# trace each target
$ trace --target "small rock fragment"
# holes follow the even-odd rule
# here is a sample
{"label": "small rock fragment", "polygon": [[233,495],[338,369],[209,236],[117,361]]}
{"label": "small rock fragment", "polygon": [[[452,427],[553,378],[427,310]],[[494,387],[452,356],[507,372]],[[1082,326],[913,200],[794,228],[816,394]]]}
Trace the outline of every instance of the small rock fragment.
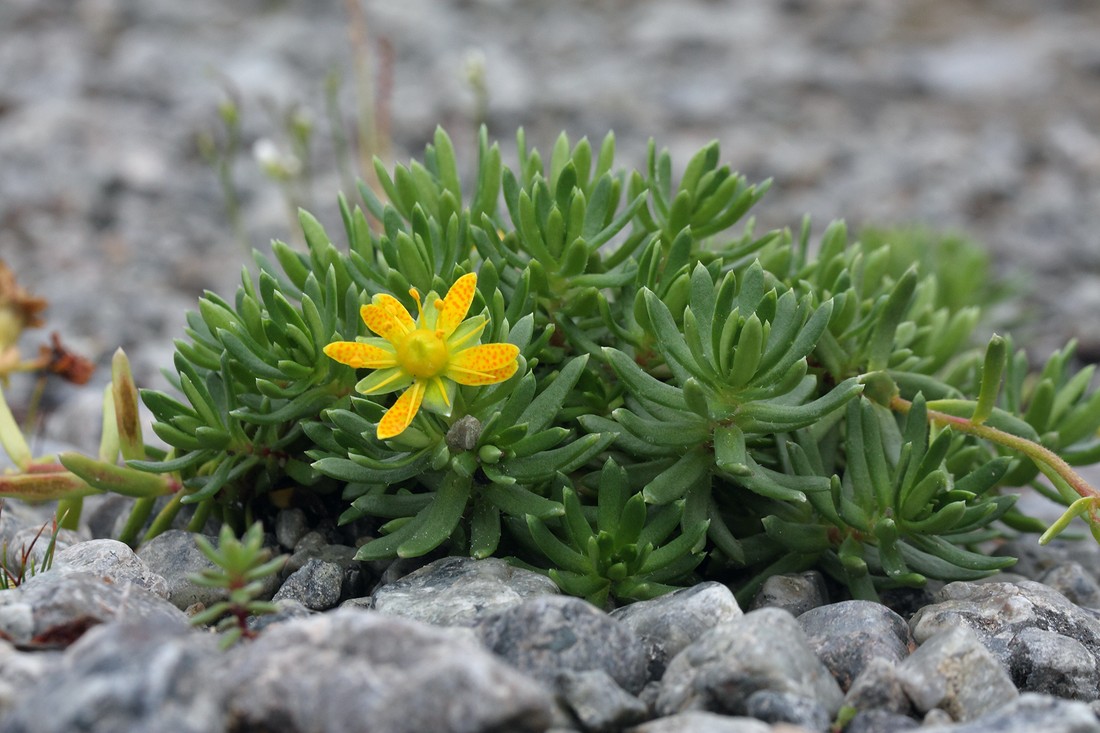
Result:
{"label": "small rock fragment", "polygon": [[1009,645],[1010,674],[1020,690],[1047,694],[1067,699],[1090,701],[1098,698],[1097,673],[1097,660],[1079,641],[1053,632],[1029,626],[1017,633]]}
{"label": "small rock fragment", "polygon": [[706,710],[736,715],[744,714],[747,697],[761,690],[770,690],[817,700],[833,717],[842,703],[843,693],[827,669],[811,648],[797,621],[787,612],[780,609],[767,608],[753,611],[737,619],[717,626],[705,633],[671,660],[662,680],[656,709],[664,715],[690,710]]}
{"label": "small rock fragment", "polygon": [[958,626],[941,632],[930,638],[897,667],[898,675],[907,694],[919,712],[924,713],[937,708],[945,710],[955,721],[969,721],[1013,701],[1017,695],[1017,691],[1008,675],[994,656],[984,647],[976,634],[966,626]]}
{"label": "small rock fragment", "polygon": [[520,670],[551,686],[561,672],[599,670],[606,672],[618,685],[631,694],[637,694],[647,682],[647,656],[645,646],[633,631],[582,599],[572,597],[547,595],[534,598],[482,620],[476,628],[484,645]]}
{"label": "small rock fragment", "polygon": [[770,607],[782,608],[796,617],[814,608],[820,607],[827,603],[828,594],[823,576],[818,571],[808,571],[803,573],[775,575],[768,578],[752,602],[751,609]]}
{"label": "small rock fragment", "polygon": [[556,679],[556,689],[585,730],[591,733],[609,733],[643,721],[649,716],[647,706],[636,697],[627,693],[605,672],[601,670],[579,672],[565,671]]}
{"label": "small rock fragment", "polygon": [[842,690],[847,690],[871,660],[878,658],[897,663],[909,656],[909,629],[903,618],[881,604],[858,600],[849,600],[813,609],[798,617],[798,621],[811,647],[840,684]]}
{"label": "small rock fragment", "polygon": [[1024,693],[1009,704],[996,708],[973,720],[960,724],[927,725],[921,729],[923,733],[1062,733],[1100,733],[1100,722],[1087,704],[1081,702],[1069,701],[1035,693]]}
{"label": "small rock fragment", "polygon": [[471,626],[480,619],[505,610],[533,597],[559,594],[557,586],[545,575],[515,567],[497,558],[478,560],[460,557],[447,557],[430,563],[398,580],[378,588],[373,594],[372,607],[377,611],[442,626]]}
{"label": "small rock fragment", "polygon": [[911,708],[911,703],[898,677],[895,664],[884,658],[873,658],[864,667],[862,671],[852,683],[846,694],[844,704],[861,711],[874,710],[881,710],[898,715],[907,714]]}
{"label": "small rock fragment", "polygon": [[668,661],[704,632],[717,625],[741,617],[743,613],[732,593],[726,586],[715,582],[707,582],[675,591],[651,600],[636,602],[611,611],[612,617],[634,631],[648,647],[650,656],[649,675],[651,679],[659,679],[664,672]]}
{"label": "small rock fragment", "polygon": [[321,611],[335,607],[341,598],[344,574],[338,565],[313,558],[301,568],[290,575],[273,597],[273,601],[296,600],[310,610]]}

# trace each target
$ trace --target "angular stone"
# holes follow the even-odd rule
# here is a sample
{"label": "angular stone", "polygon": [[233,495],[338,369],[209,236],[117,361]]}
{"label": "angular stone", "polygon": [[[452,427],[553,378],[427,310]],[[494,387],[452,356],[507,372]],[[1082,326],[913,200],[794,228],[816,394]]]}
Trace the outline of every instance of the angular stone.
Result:
{"label": "angular stone", "polygon": [[771,690],[761,690],[750,695],[745,702],[746,713],[751,717],[770,723],[789,723],[809,731],[826,731],[829,727],[832,718],[822,705],[815,700],[800,696]]}
{"label": "angular stone", "polygon": [[372,733],[488,733],[496,731],[542,733],[551,722],[552,696],[546,688],[504,664],[478,645],[456,638],[451,631],[375,612],[340,609],[321,615],[291,620],[268,628],[257,640],[240,648],[216,674],[227,692],[229,714],[241,730],[277,730],[281,733],[339,733],[363,729],[367,722]]}
{"label": "angular stone", "polygon": [[611,611],[612,617],[634,631],[648,647],[650,658],[649,673],[650,679],[659,679],[663,674],[669,660],[708,629],[740,617],[743,613],[731,591],[724,585],[714,582],[705,582],[691,587],[675,591],[651,600],[636,602]]}
{"label": "angular stone", "polygon": [[944,709],[955,721],[969,721],[1013,701],[1017,695],[1016,689],[1008,675],[995,657],[984,647],[976,634],[967,626],[958,626],[943,631],[928,639],[911,655],[898,666],[897,673],[907,694],[919,712],[924,713],[936,708]]}
{"label": "angular stone", "polygon": [[0,629],[16,642],[66,646],[94,625],[115,620],[135,620],[158,617],[181,623],[187,621],[182,612],[166,600],[133,584],[115,584],[83,572],[59,572],[47,571],[32,578],[17,588],[0,594]]}
{"label": "angular stone", "polygon": [[69,733],[80,730],[89,733],[137,733],[141,731],[170,731],[174,733],[205,733],[227,729],[223,690],[212,680],[220,659],[215,637],[191,630],[183,620],[160,618],[134,622],[104,624],[88,632],[65,652],[60,663],[48,673],[49,683],[32,687],[4,720],[4,733]]}
{"label": "angular stone", "polygon": [[373,595],[373,608],[378,611],[442,626],[472,626],[480,619],[506,610],[533,597],[560,594],[556,584],[544,575],[515,567],[497,558],[479,560],[461,557],[447,557],[433,562],[375,591]]}
{"label": "angular stone", "polygon": [[273,601],[288,600],[296,600],[310,610],[321,611],[335,607],[340,600],[344,578],[343,571],[338,565],[313,558],[301,568],[290,575],[273,597]]}
{"label": "angular stone", "polygon": [[[216,566],[201,551],[196,543],[194,534],[184,530],[170,529],[144,543],[135,552],[154,573],[161,575],[168,584],[168,598],[178,609],[185,610],[196,604],[201,604],[208,607],[224,599],[227,593],[224,589],[199,585],[190,580],[190,576]],[[261,579],[264,588],[258,597],[269,600],[281,583],[276,573]],[[215,537],[207,537],[213,544],[218,545]]]}
{"label": "angular stone", "polygon": [[823,576],[818,571],[809,571],[804,573],[776,575],[767,579],[753,600],[751,609],[770,607],[781,608],[788,611],[797,618],[803,613],[826,604],[828,595]]}
{"label": "angular stone", "polygon": [[282,510],[277,514],[275,524],[275,532],[276,538],[282,548],[286,550],[292,550],[309,530],[307,519],[305,514],[301,509],[292,508]]}
{"label": "angular stone", "polygon": [[844,733],[896,733],[900,731],[920,728],[920,722],[906,716],[880,709],[872,709],[858,712],[849,722],[844,729]]}
{"label": "angular stone", "polygon": [[922,643],[937,632],[963,624],[974,630],[985,644],[1008,669],[1010,654],[1008,647],[1014,637],[1025,628],[1032,627],[1054,632],[1077,640],[1095,657],[1100,659],[1100,620],[1070,602],[1058,592],[1042,584],[1031,581],[1015,583],[979,583],[957,582],[946,585],[937,595],[938,603],[922,608],[909,622],[915,641]]}
{"label": "angular stone", "polygon": [[638,698],[626,692],[602,669],[582,672],[564,671],[556,680],[556,689],[585,731],[592,733],[609,733],[620,730],[624,727],[644,721],[648,716],[647,706]]}
{"label": "angular stone", "polygon": [[626,733],[772,733],[773,729],[769,724],[753,718],[740,716],[728,716],[702,711],[689,711],[656,719],[630,729]]}
{"label": "angular stone", "polygon": [[1081,702],[1069,701],[1035,693],[1023,693],[1017,699],[1002,707],[997,708],[974,720],[961,724],[925,726],[920,733],[1040,733],[1100,733],[1100,722],[1087,704]]}
{"label": "angular stone", "polygon": [[163,598],[168,598],[168,585],[166,579],[155,573],[124,543],[111,539],[97,539],[76,544],[57,552],[54,558],[53,569],[59,572],[85,572],[112,583],[132,583]]}
{"label": "angular stone", "polygon": [[[5,566],[13,573],[17,573],[23,568],[22,557],[26,553],[26,577],[41,571],[46,561],[46,556],[50,542],[51,527],[47,526],[43,532],[40,525],[23,528],[14,533],[6,549]],[[54,549],[55,554],[86,540],[87,538],[72,530],[63,529],[58,531]]]}
{"label": "angular stone", "polygon": [[867,662],[860,674],[852,683],[846,694],[844,704],[859,710],[882,710],[899,715],[907,714],[911,709],[911,703],[898,677],[895,663],[884,658],[873,658]]}
{"label": "angular stone", "polygon": [[481,621],[476,628],[484,645],[520,670],[552,686],[561,672],[602,670],[627,692],[637,694],[646,683],[647,656],[645,647],[635,633],[586,601],[573,597],[544,595],[529,600]]}
{"label": "angular stone", "polygon": [[[195,542],[193,534],[184,530],[169,529],[144,543],[135,552],[151,570],[164,578],[167,582],[168,598],[178,609],[185,610],[198,602],[209,607],[227,596],[223,589],[201,586],[190,580],[190,576],[215,567],[213,563],[203,554]],[[210,541],[216,545],[216,538],[208,537]]]}
{"label": "angular stone", "polygon": [[1074,639],[1049,631],[1030,627],[1022,630],[1009,642],[1010,662],[1010,674],[1020,690],[1047,694],[1061,698],[1085,701],[1097,700],[1100,695],[1097,683],[1097,660],[1082,644]]}
{"label": "angular stone", "polygon": [[858,600],[850,600],[812,609],[797,619],[811,647],[828,668],[843,690],[847,690],[854,680],[872,659],[879,658],[898,663],[909,655],[909,629],[903,618],[881,604]]}
{"label": "angular stone", "polygon": [[33,690],[40,686],[47,679],[50,672],[56,670],[61,662],[61,651],[40,651],[26,652],[17,650],[10,642],[0,640],[0,720]]}
{"label": "angular stone", "polygon": [[1041,583],[1052,588],[1061,593],[1070,601],[1079,606],[1100,609],[1100,582],[1079,563],[1071,561],[1056,565],[1045,572],[1039,579]]}
{"label": "angular stone", "polygon": [[658,712],[667,715],[688,710],[707,710],[737,715],[744,714],[746,699],[758,690],[770,690],[817,700],[833,717],[841,705],[843,693],[827,669],[811,648],[798,622],[787,612],[780,609],[765,608],[753,611],[733,621],[722,624],[705,633],[671,660],[663,677],[657,703]]}
{"label": "angular stone", "polygon": [[[336,564],[345,572],[355,569],[359,570],[363,564],[354,559],[357,549],[348,545],[323,543],[318,545],[312,543],[301,542],[296,550],[287,560],[284,570],[285,574],[293,573],[310,561],[315,559]],[[306,537],[322,536],[315,532],[311,532]]]}

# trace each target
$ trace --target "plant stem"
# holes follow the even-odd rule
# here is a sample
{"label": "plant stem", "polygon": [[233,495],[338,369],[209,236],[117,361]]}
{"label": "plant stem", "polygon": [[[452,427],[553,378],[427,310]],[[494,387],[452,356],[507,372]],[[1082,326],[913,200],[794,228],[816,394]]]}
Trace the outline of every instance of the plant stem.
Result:
{"label": "plant stem", "polygon": [[[928,420],[948,425],[956,430],[982,438],[1020,452],[1040,465],[1044,464],[1060,477],[1080,496],[1086,498],[1100,499],[1100,491],[1094,488],[1063,459],[1051,450],[1035,442],[998,429],[985,424],[978,424],[969,419],[934,410],[927,409]],[[907,414],[912,406],[911,402],[894,394],[888,406],[895,411]]]}

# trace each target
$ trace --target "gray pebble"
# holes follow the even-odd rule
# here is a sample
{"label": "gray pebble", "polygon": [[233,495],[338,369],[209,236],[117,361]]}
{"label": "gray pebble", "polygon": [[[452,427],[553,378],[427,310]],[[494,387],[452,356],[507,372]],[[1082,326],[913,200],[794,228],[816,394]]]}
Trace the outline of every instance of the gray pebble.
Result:
{"label": "gray pebble", "polygon": [[9,713],[15,706],[49,678],[50,673],[56,672],[61,662],[61,651],[38,651],[28,652],[17,650],[10,642],[0,640],[0,720]]}
{"label": "gray pebble", "polygon": [[323,533],[312,531],[302,536],[284,566],[282,571],[284,575],[288,575],[298,570],[311,560],[317,559],[338,564],[343,568],[349,568],[359,563],[353,559],[356,553],[355,548],[346,545],[330,544]]}
{"label": "gray pebble", "polygon": [[1038,580],[1043,584],[1052,588],[1063,594],[1070,601],[1079,606],[1100,609],[1100,582],[1078,562],[1071,561],[1056,565],[1047,570]]}
{"label": "gray pebble", "polygon": [[182,617],[105,624],[90,631],[63,654],[62,662],[49,672],[49,683],[31,688],[4,720],[4,733],[70,733],[77,730],[89,733],[135,733],[155,730],[176,733],[206,733],[225,730],[227,725],[223,691],[210,672],[219,665],[215,638],[190,630]]}
{"label": "gray pebble", "polygon": [[[137,549],[137,555],[151,570],[164,578],[168,587],[168,599],[178,608],[185,610],[197,603],[209,606],[225,598],[226,594],[223,589],[198,585],[191,580],[190,576],[215,567],[213,563],[203,555],[196,543],[192,534],[183,530],[168,530],[144,543]],[[210,541],[216,545],[216,538],[209,537]]]}
{"label": "gray pebble", "polygon": [[1068,699],[1090,701],[1098,698],[1097,675],[1097,659],[1080,642],[1067,636],[1033,627],[1028,627],[1018,632],[1009,644],[1010,670],[1013,679],[1020,690],[1047,694]]}
{"label": "gray pebble", "polygon": [[1017,695],[1016,689],[1007,673],[993,655],[984,647],[976,634],[966,626],[958,626],[945,630],[926,640],[917,650],[898,666],[897,673],[907,694],[917,710],[923,714],[937,707],[944,710],[956,721],[968,721],[1013,701]]}
{"label": "gray pebble", "polygon": [[555,681],[555,688],[586,732],[593,733],[609,733],[643,721],[648,717],[648,708],[640,699],[626,692],[603,670],[580,671],[564,671]]}
{"label": "gray pebble", "polygon": [[181,623],[186,620],[182,612],[166,600],[136,585],[126,583],[116,584],[86,573],[78,572],[63,573],[47,571],[32,578],[17,588],[0,594],[0,630],[17,642],[67,645],[93,625],[115,620],[135,620],[147,618],[163,618]]}
{"label": "gray pebble", "polygon": [[546,688],[495,658],[477,644],[457,638],[451,631],[373,612],[341,609],[307,618],[290,620],[270,627],[256,640],[237,649],[215,673],[227,692],[229,715],[242,730],[278,730],[282,733],[340,733],[363,729],[368,720],[371,733],[487,733],[491,731],[542,733],[551,723],[552,696]]}
{"label": "gray pebble", "polygon": [[471,626],[480,619],[505,610],[534,597],[559,594],[557,586],[544,575],[515,567],[500,559],[492,558],[481,560],[458,557],[449,557],[432,562],[400,579],[379,588],[373,593],[372,607],[381,612],[443,626]]}
{"label": "gray pebble", "polygon": [[147,564],[138,557],[129,546],[112,539],[99,539],[76,544],[57,552],[54,559],[53,569],[59,572],[85,572],[113,583],[132,583],[164,598],[168,598],[169,593],[168,584],[164,577],[151,571]]}
{"label": "gray pebble", "polygon": [[772,733],[772,726],[764,722],[750,717],[718,715],[714,713],[701,711],[689,711],[656,719],[630,729],[628,733]]}
{"label": "gray pebble", "polygon": [[909,717],[881,709],[872,709],[868,710],[862,710],[855,715],[844,729],[844,733],[894,733],[901,731],[915,729],[920,727],[920,723]]}
{"label": "gray pebble", "polygon": [[647,646],[650,656],[649,673],[650,679],[660,679],[669,660],[708,629],[740,617],[743,613],[731,591],[724,585],[714,582],[705,582],[688,588],[680,589],[651,600],[637,602],[618,608],[611,612],[612,617],[635,632]]}
{"label": "gray pebble", "polygon": [[275,532],[276,538],[282,548],[286,550],[293,550],[304,535],[309,532],[308,522],[304,512],[300,509],[291,508],[282,510],[277,514],[275,524]]}
{"label": "gray pebble", "polygon": [[895,663],[884,658],[871,658],[852,683],[846,694],[844,704],[861,711],[872,710],[880,710],[897,715],[907,714],[911,708],[910,701],[897,674]]}
{"label": "gray pebble", "polygon": [[516,668],[550,685],[564,671],[604,670],[621,688],[632,694],[638,693],[646,683],[647,657],[645,647],[635,633],[592,605],[578,598],[546,595],[533,598],[480,621],[476,628],[484,645]]}
{"label": "gray pebble", "polygon": [[[40,527],[31,526],[16,531],[9,541],[4,559],[5,566],[10,573],[17,575],[24,570],[27,577],[45,569],[51,531],[49,526],[43,532]],[[55,554],[65,549],[83,542],[86,538],[77,532],[65,529],[58,530],[54,550]]]}
{"label": "gray pebble", "polygon": [[812,609],[799,617],[798,621],[811,647],[836,679],[842,689],[846,690],[872,659],[879,658],[898,663],[909,655],[909,629],[903,618],[881,604],[858,600],[850,600]]}
{"label": "gray pebble", "polygon": [[828,594],[823,577],[819,571],[808,571],[803,573],[776,575],[767,579],[753,600],[751,608],[776,607],[786,610],[796,617],[812,609],[827,604]]}
{"label": "gray pebble", "polygon": [[827,733],[832,717],[818,701],[801,696],[770,690],[761,690],[750,695],[745,702],[745,711],[748,716],[770,723],[789,723],[817,733]]}
{"label": "gray pebble", "polygon": [[273,601],[288,600],[296,600],[310,610],[321,611],[334,607],[340,602],[344,577],[342,569],[336,564],[313,559],[288,577],[273,597]]}
{"label": "gray pebble", "polygon": [[813,651],[797,621],[787,612],[779,609],[764,608],[717,626],[705,633],[671,660],[662,679],[657,708],[662,715],[701,709],[738,715],[744,713],[747,697],[760,690],[770,690],[814,699],[825,708],[830,716],[835,715],[842,702],[843,694],[834,679]]}
{"label": "gray pebble", "polygon": [[[191,575],[216,567],[202,552],[196,543],[194,534],[183,530],[172,529],[164,532],[141,545],[136,554],[155,573],[164,577],[168,585],[168,599],[179,609],[186,610],[198,604],[208,607],[224,599],[227,595],[225,589],[197,584],[191,579]],[[262,590],[258,597],[262,599],[269,599],[279,586],[280,582],[277,572],[261,579]],[[211,543],[217,546],[216,537],[206,537]]]}
{"label": "gray pebble", "polygon": [[953,726],[955,722],[951,715],[945,710],[938,708],[933,708],[926,713],[921,721],[923,727],[949,726]]}
{"label": "gray pebble", "polygon": [[1015,636],[1025,628],[1033,627],[1058,633],[1078,641],[1095,657],[1100,653],[1100,620],[1067,600],[1063,595],[1044,585],[1031,581],[1022,581],[1018,583],[973,583],[957,582],[946,585],[937,595],[937,603],[923,608],[909,621],[914,638],[919,644],[944,629],[965,625],[974,630],[982,641],[1008,669],[1010,662],[1009,645]]}
{"label": "gray pebble", "polygon": [[1034,693],[1023,693],[1019,698],[976,719],[962,724],[945,724],[927,725],[922,729],[922,733],[1038,733],[1100,733],[1100,723],[1088,705],[1082,702],[1068,701]]}

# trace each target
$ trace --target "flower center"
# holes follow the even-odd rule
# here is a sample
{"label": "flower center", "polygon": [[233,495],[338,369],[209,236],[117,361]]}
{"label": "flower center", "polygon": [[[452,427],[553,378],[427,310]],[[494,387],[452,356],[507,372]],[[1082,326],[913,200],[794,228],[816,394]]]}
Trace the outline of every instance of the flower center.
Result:
{"label": "flower center", "polygon": [[418,378],[430,378],[436,376],[445,369],[449,358],[448,350],[441,331],[431,330],[421,328],[411,332],[396,348],[396,358],[399,365],[407,372]]}

